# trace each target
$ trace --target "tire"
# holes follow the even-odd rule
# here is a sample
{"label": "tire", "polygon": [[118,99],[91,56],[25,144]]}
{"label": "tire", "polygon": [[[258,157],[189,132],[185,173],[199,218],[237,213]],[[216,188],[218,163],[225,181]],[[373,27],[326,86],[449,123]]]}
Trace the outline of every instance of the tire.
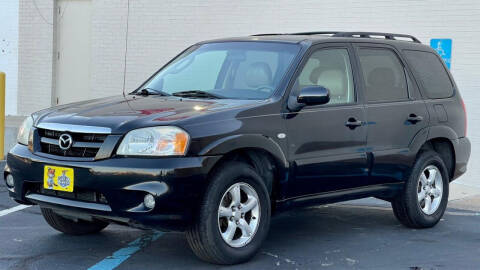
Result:
{"label": "tire", "polygon": [[[439,155],[433,151],[429,150],[420,153],[413,167],[410,175],[405,184],[405,187],[401,194],[394,198],[392,202],[392,206],[395,217],[405,226],[411,228],[429,228],[435,226],[441,219],[446,209],[448,201],[450,178],[445,164]],[[438,181],[438,173],[441,177],[441,185]],[[441,187],[440,198],[438,195]],[[434,180],[435,184],[427,184],[433,182]],[[435,174],[432,173],[436,170]]]}
{"label": "tire", "polygon": [[[254,169],[245,163],[232,161],[223,164],[219,169],[214,172],[199,209],[199,213],[193,225],[186,232],[188,242],[192,250],[200,259],[210,263],[226,265],[236,264],[248,261],[257,253],[266,237],[270,226],[271,207],[269,194],[263,180]],[[258,205],[248,212],[241,215],[241,220],[236,224],[237,212],[233,210],[225,217],[221,217],[220,206],[224,206],[226,210],[233,209],[241,210],[249,209],[248,203],[252,197],[256,198]],[[231,224],[245,225],[244,220],[248,226],[257,228],[245,230],[245,226],[235,228],[232,240],[224,240],[224,237],[229,239],[228,234]],[[242,196],[234,196],[240,198],[240,208],[236,209],[233,194],[238,186]],[[248,241],[242,238],[246,234]],[[248,201],[246,195],[248,194]]]}
{"label": "tire", "polygon": [[51,209],[45,208],[41,208],[42,215],[48,224],[53,228],[63,233],[71,235],[82,235],[91,234],[99,232],[108,226],[110,223],[98,220],[91,221],[81,220],[75,221],[61,216],[57,214]]}

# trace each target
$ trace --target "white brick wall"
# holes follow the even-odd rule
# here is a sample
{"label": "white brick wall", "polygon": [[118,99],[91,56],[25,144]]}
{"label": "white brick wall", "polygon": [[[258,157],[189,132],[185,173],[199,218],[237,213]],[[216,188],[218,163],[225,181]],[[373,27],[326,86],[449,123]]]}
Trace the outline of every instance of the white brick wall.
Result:
{"label": "white brick wall", "polygon": [[[480,40],[478,29],[480,25],[480,0],[460,0],[453,3],[446,0],[428,1],[406,0],[401,1],[389,0],[343,0],[253,1],[218,1],[130,0],[130,13],[126,81],[127,89],[134,88],[169,59],[187,46],[200,40],[265,32],[287,32],[317,30],[360,30],[392,32],[413,34],[428,45],[430,38],[453,38],[453,53],[452,70],[469,107],[477,107],[480,103],[479,87],[476,78],[480,54],[476,47]],[[31,0],[20,0],[20,58],[19,113],[28,113],[42,107],[50,106],[52,81],[53,26],[43,21]],[[91,0],[93,11],[92,22],[91,87],[89,96],[119,94],[123,85],[124,58],[126,31],[127,0]],[[41,13],[49,23],[53,22],[53,0],[35,0]],[[480,120],[480,116],[471,115],[471,119]]]}
{"label": "white brick wall", "polygon": [[18,0],[2,0],[0,3],[0,71],[6,73],[6,115],[17,115],[17,85],[18,63],[18,15],[19,5]]}
{"label": "white brick wall", "polygon": [[[480,0],[458,0],[453,2],[449,0],[323,0],[269,1],[247,0],[241,1],[195,0],[184,1],[172,0],[130,0],[130,11],[126,81],[127,90],[132,90],[169,59],[187,46],[201,40],[258,33],[327,30],[376,31],[413,34],[427,45],[431,38],[453,38],[453,50],[452,71],[460,88],[469,112],[469,136],[472,140],[474,153],[480,150],[480,84],[478,80],[480,57]],[[30,0],[20,0],[19,79],[18,114],[26,114],[51,105],[53,34],[53,27],[43,21]],[[92,0],[91,88],[88,98],[122,93],[123,79],[127,8],[127,0]],[[49,23],[53,21],[53,0],[35,0],[42,14]]]}
{"label": "white brick wall", "polygon": [[92,7],[92,26],[91,38],[92,42],[91,53],[91,88],[90,97],[95,97],[99,95],[113,95],[122,93],[123,83],[126,30],[127,8],[127,1],[111,0],[107,0],[97,1],[93,0]]}
{"label": "white brick wall", "polygon": [[[209,1],[135,0],[130,2],[130,13],[126,81],[127,89],[134,88],[169,59],[187,46],[200,40],[230,36],[238,36],[266,32],[285,32],[319,30],[355,30],[380,31],[413,34],[428,45],[431,38],[453,38],[452,71],[469,107],[480,107],[479,85],[476,76],[480,61],[480,51],[476,48],[480,41],[480,1],[473,0],[447,1],[425,1],[363,0],[285,1]],[[125,32],[126,1],[94,1],[92,56],[92,90],[101,90],[108,94],[119,93],[122,87]],[[470,116],[470,120],[480,120],[480,114]]]}
{"label": "white brick wall", "polygon": [[25,115],[51,105],[53,81],[53,34],[54,0],[20,0],[19,15],[19,28],[18,63],[19,67],[18,78],[18,114]]}

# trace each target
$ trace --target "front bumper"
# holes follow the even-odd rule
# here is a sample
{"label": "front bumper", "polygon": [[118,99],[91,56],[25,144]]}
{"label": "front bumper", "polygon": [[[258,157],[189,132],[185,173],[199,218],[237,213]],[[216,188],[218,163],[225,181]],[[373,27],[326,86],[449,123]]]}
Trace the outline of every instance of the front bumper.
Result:
{"label": "front bumper", "polygon": [[[38,204],[44,207],[53,208],[73,216],[81,216],[98,217],[129,224],[129,225],[167,230],[184,230],[191,222],[207,185],[207,174],[221,156],[183,157],[151,158],[113,158],[96,161],[61,161],[35,155],[25,146],[17,144],[8,154],[5,175],[10,173],[15,179],[14,188],[9,190],[9,195],[19,203],[28,204]],[[76,198],[66,198],[40,192],[43,183],[44,165],[52,165],[73,168],[75,181],[74,191],[89,192],[102,195],[105,200],[101,202],[89,202]],[[143,197],[149,193],[155,196],[156,206],[151,211],[143,206]]]}

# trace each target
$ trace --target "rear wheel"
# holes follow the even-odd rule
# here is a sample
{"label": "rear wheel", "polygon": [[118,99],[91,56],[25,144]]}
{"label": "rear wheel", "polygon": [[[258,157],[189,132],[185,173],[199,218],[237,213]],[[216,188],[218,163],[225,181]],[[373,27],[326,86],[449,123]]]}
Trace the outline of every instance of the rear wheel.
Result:
{"label": "rear wheel", "polygon": [[440,156],[435,151],[425,151],[420,154],[413,168],[410,176],[405,185],[404,191],[392,201],[392,207],[395,215],[399,221],[407,227],[416,228],[426,228],[435,226],[439,222],[447,207],[449,191],[449,177],[446,166]]}
{"label": "rear wheel", "polygon": [[187,232],[187,240],[194,253],[201,259],[215,264],[234,264],[248,261],[256,254],[267,235],[270,223],[270,203],[269,194],[263,180],[251,166],[238,162],[227,162],[213,176],[201,206],[199,215],[194,225]]}
{"label": "rear wheel", "polygon": [[83,220],[78,219],[78,220],[69,219],[55,213],[52,209],[46,208],[41,208],[42,215],[48,224],[53,228],[57,230],[66,234],[75,235],[82,235],[96,233],[106,228],[110,223],[98,220],[89,221]]}

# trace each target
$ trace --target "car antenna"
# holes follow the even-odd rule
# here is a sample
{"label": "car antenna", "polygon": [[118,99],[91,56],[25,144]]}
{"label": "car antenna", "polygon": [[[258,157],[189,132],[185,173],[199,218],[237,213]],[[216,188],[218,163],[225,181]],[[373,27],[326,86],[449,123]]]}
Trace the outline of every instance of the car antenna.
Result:
{"label": "car antenna", "polygon": [[127,3],[127,8],[126,27],[125,45],[124,64],[124,69],[123,88],[123,96],[125,99],[126,95],[125,93],[126,85],[126,69],[127,59],[128,45],[128,41],[129,23],[129,14],[130,4],[130,0],[128,0]]}

